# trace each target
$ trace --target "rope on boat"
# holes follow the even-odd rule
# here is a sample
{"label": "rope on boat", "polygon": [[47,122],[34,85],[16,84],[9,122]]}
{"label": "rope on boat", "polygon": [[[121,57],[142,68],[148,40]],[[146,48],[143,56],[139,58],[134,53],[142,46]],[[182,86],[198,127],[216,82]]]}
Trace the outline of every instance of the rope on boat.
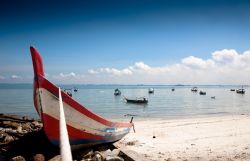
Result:
{"label": "rope on boat", "polygon": [[59,120],[60,124],[59,128],[60,136],[60,149],[61,157],[61,161],[72,161],[72,157],[70,145],[69,140],[66,124],[64,111],[63,106],[61,94],[61,90],[59,87],[59,100],[60,122]]}
{"label": "rope on boat", "polygon": [[130,123],[132,123],[132,125],[134,133],[136,132],[135,129],[133,121],[133,117],[131,117],[131,119]]}

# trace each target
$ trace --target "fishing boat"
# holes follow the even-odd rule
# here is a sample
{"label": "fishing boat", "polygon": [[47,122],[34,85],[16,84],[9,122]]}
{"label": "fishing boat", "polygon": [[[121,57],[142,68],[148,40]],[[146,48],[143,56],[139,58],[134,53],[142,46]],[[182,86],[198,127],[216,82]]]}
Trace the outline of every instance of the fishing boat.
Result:
{"label": "fishing boat", "polygon": [[242,88],[244,87],[241,88],[236,90],[236,93],[241,94],[245,94],[245,89]]}
{"label": "fishing boat", "polygon": [[119,89],[115,89],[114,92],[115,97],[116,96],[121,95],[121,91]]}
{"label": "fishing boat", "polygon": [[198,88],[196,87],[194,87],[190,90],[193,92],[197,92],[198,90]]}
{"label": "fishing boat", "polygon": [[71,98],[72,96],[72,89],[63,89],[63,91],[69,95]]}
{"label": "fishing boat", "polygon": [[124,97],[127,103],[131,103],[142,104],[147,104],[148,102],[148,100],[144,97],[137,98],[133,99],[129,99],[125,97]]}
{"label": "fishing boat", "polygon": [[[64,109],[66,123],[70,144],[72,149],[82,147],[90,146],[98,144],[114,142],[119,140],[127,134],[133,126],[132,120],[129,122],[114,122],[110,120],[104,118],[92,112],[88,109],[79,103],[71,97],[65,92],[61,90],[62,101]],[[59,118],[59,88],[48,80],[45,77],[42,58],[41,57],[36,49],[30,46],[30,50],[32,58],[34,71],[33,97],[36,110],[40,117],[43,124],[43,129],[49,140],[55,145],[59,145]]]}
{"label": "fishing boat", "polygon": [[148,93],[150,94],[154,93],[154,89],[153,88],[149,88]]}
{"label": "fishing boat", "polygon": [[206,92],[204,91],[200,91],[199,94],[202,95],[206,95]]}

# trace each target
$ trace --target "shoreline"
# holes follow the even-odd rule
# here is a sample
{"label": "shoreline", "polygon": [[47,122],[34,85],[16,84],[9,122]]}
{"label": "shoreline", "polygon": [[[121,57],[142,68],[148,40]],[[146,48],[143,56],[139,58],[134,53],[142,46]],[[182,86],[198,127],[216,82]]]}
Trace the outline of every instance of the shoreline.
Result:
{"label": "shoreline", "polygon": [[[101,114],[97,114],[101,117],[107,119],[108,118],[114,121],[126,121],[131,119],[131,117],[139,121],[154,120],[177,120],[181,119],[198,118],[203,118],[218,117],[237,116],[243,115],[250,116],[250,113],[242,113],[244,112],[238,113],[227,113],[222,112],[218,113],[212,113],[196,114],[178,115],[168,115],[163,117],[149,116],[141,116],[136,114],[132,114],[126,113],[128,114],[123,114],[119,116],[118,115],[114,117],[106,117]],[[33,114],[28,114],[8,113],[0,113],[1,114],[6,115],[10,115],[18,117],[27,117],[31,118],[35,120],[40,120],[39,116],[37,113]]]}
{"label": "shoreline", "polygon": [[149,160],[166,160],[170,158],[174,160],[181,161],[185,160],[192,161],[205,160],[203,161],[222,160],[250,160],[250,127],[248,126],[250,123],[250,115],[226,115],[228,116],[199,117],[180,119],[164,119],[138,120],[134,119],[136,133],[131,132],[121,140],[115,144],[117,147],[132,151],[134,151]]}
{"label": "shoreline", "polygon": [[119,118],[118,117],[114,118],[111,118],[111,120],[118,121],[126,121],[131,119],[132,116],[134,119],[134,121],[155,121],[172,120],[180,120],[193,119],[212,118],[216,118],[221,117],[221,118],[225,117],[244,116],[250,116],[250,113],[214,113],[212,114],[199,114],[181,115],[176,115],[161,117],[149,117],[151,116],[145,117],[140,117],[139,115],[127,114],[126,114]]}

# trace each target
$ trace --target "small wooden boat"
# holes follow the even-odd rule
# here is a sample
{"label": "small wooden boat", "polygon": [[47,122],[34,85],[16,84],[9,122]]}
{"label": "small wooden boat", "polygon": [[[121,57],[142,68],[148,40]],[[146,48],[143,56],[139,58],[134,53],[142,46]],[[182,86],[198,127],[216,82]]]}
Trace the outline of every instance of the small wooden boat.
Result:
{"label": "small wooden boat", "polygon": [[71,98],[72,96],[72,89],[63,89],[63,91],[69,95]]}
{"label": "small wooden boat", "polygon": [[[88,146],[105,143],[118,141],[128,133],[133,125],[132,120],[128,123],[116,122],[111,121],[104,118],[92,112],[85,107],[80,104],[66,93],[61,91],[63,105],[65,113],[65,117],[68,133],[70,143],[72,148],[78,148],[84,146]],[[38,52],[35,48],[31,47],[30,48],[33,63],[34,73],[33,95],[34,103],[36,109],[40,117],[43,124],[43,129],[48,138],[53,144],[58,145],[59,143],[59,88],[46,79],[44,72],[42,59]]]}
{"label": "small wooden boat", "polygon": [[127,103],[131,103],[142,104],[147,104],[148,102],[148,100],[144,97],[142,97],[134,99],[129,99],[125,97],[124,97]]}
{"label": "small wooden boat", "polygon": [[202,95],[206,95],[206,92],[204,91],[200,91],[199,94]]}
{"label": "small wooden boat", "polygon": [[198,88],[196,87],[194,87],[190,90],[193,92],[197,92],[198,90]]}
{"label": "small wooden boat", "polygon": [[115,89],[114,94],[116,96],[121,95],[121,91],[119,89]]}
{"label": "small wooden boat", "polygon": [[153,92],[154,94],[154,89],[153,88],[149,88],[148,93],[152,94]]}
{"label": "small wooden boat", "polygon": [[237,88],[236,93],[241,94],[245,94],[245,89],[241,88],[242,89],[238,89]]}

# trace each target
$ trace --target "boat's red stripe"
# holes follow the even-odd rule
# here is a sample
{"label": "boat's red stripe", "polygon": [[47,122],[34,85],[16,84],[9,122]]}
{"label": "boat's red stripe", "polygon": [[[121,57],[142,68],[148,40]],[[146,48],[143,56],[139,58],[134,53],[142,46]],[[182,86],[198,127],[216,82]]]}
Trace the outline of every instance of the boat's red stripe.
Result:
{"label": "boat's red stripe", "polygon": [[[130,127],[133,125],[130,123],[112,122],[105,119],[100,116],[97,115],[87,109],[72,98],[65,93],[66,92],[62,92],[62,97],[63,101],[79,112],[94,120],[103,124],[107,126],[118,127]],[[43,77],[41,76],[39,76],[38,79],[40,88],[44,88],[57,97],[58,97],[58,87],[54,85]]]}
{"label": "boat's red stripe", "polygon": [[32,59],[34,72],[34,76],[39,75],[45,76],[44,75],[43,62],[41,57],[37,50],[33,47],[30,47],[30,48]]}
{"label": "boat's red stripe", "polygon": [[[46,134],[50,140],[58,140],[59,136],[59,120],[56,119],[46,114],[43,114],[44,128]],[[67,128],[70,141],[71,140],[87,139],[94,140],[98,139],[99,140],[104,138],[103,136],[95,135],[82,131],[79,130],[71,126],[67,125]]]}

